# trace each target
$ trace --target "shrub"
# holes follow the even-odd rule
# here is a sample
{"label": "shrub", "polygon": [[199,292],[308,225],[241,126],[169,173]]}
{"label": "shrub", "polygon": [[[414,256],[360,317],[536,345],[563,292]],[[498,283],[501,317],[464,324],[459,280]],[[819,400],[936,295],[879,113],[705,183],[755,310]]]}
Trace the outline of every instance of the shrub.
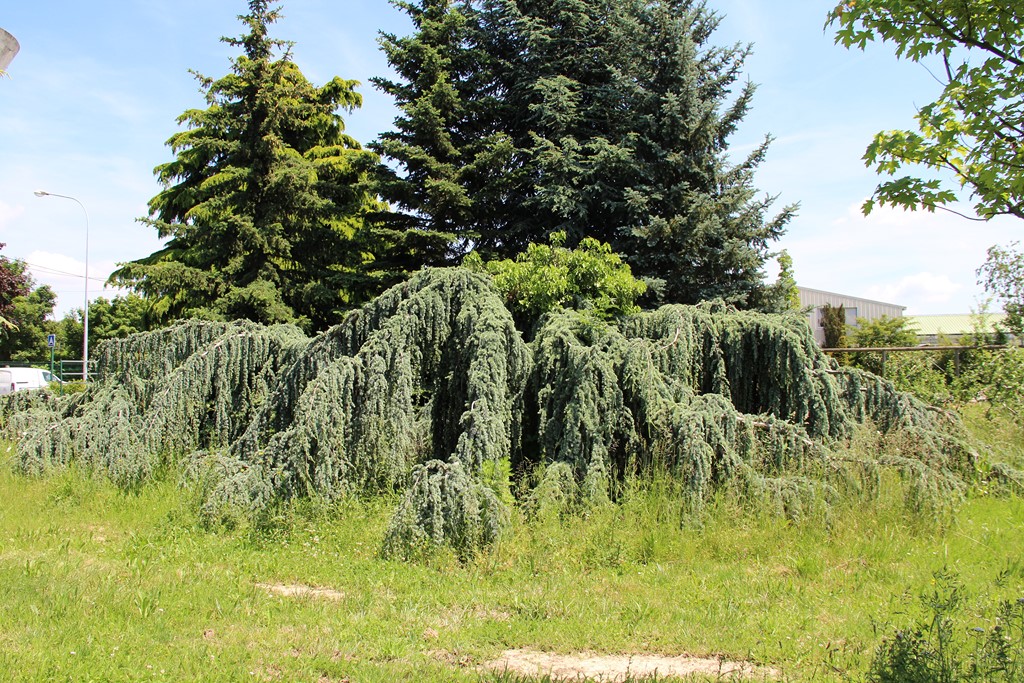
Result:
{"label": "shrub", "polygon": [[467,266],[490,273],[497,288],[522,329],[530,329],[543,314],[561,308],[568,308],[587,311],[599,319],[605,320],[637,312],[636,299],[646,291],[646,285],[633,277],[630,267],[608,245],[593,238],[584,238],[574,250],[563,247],[566,237],[564,231],[551,235],[550,245],[532,244],[514,260],[509,259],[484,263],[474,253],[467,257]]}
{"label": "shrub", "polygon": [[[916,334],[907,327],[909,321],[904,318],[892,318],[883,315],[880,319],[872,320],[858,318],[856,327],[850,329],[849,340],[854,347],[901,347],[914,346],[918,343]],[[883,374],[881,353],[859,352],[850,354],[849,360],[850,364],[876,374]]]}
{"label": "shrub", "polygon": [[80,380],[76,380],[74,381],[67,381],[62,383],[52,382],[49,385],[49,389],[54,392],[60,394],[71,394],[84,392],[86,389],[86,383]]}
{"label": "shrub", "polygon": [[1017,418],[1024,414],[1024,349],[1015,348],[1003,350],[981,350],[973,351],[971,361],[954,383],[954,390],[962,401],[986,400],[991,410],[1005,411]]}
{"label": "shrub", "polygon": [[885,368],[885,377],[891,381],[898,390],[911,393],[927,403],[934,405],[946,404],[953,399],[952,374],[943,361],[943,352],[931,353],[916,352],[912,353],[896,353],[889,355]]}
{"label": "shrub", "polygon": [[845,310],[843,305],[836,306],[826,303],[822,308],[821,315],[825,338],[824,344],[826,348],[840,348],[847,347]]}

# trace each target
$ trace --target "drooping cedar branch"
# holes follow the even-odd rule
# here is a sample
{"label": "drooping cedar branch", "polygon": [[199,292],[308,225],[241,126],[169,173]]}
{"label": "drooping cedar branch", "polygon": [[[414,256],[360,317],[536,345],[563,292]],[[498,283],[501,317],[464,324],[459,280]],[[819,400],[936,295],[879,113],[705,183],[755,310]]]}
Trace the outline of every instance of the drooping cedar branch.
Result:
{"label": "drooping cedar branch", "polygon": [[719,486],[736,485],[794,515],[812,498],[829,498],[845,468],[830,449],[867,420],[886,433],[906,432],[914,435],[900,455],[858,464],[859,468],[893,467],[907,475],[921,494],[955,499],[973,470],[973,454],[958,436],[957,423],[871,374],[841,369],[819,349],[802,319],[737,311],[725,305],[667,306],[611,325],[574,311],[549,314],[528,346],[487,276],[464,269],[425,270],[349,316],[340,324],[310,341],[294,327],[195,322],[106,344],[100,355],[104,379],[82,394],[60,398],[21,392],[0,402],[0,416],[6,436],[17,439],[22,470],[35,474],[76,461],[106,473],[125,488],[143,484],[163,459],[178,463],[186,478],[200,483],[203,513],[212,520],[254,516],[278,499],[306,496],[337,497],[355,493],[405,491],[384,544],[385,553],[407,557],[436,545],[450,545],[465,557],[497,538],[506,517],[507,473],[547,465],[551,477],[541,487],[569,487],[589,500],[614,500],[614,481],[662,467],[683,482],[696,506]]}

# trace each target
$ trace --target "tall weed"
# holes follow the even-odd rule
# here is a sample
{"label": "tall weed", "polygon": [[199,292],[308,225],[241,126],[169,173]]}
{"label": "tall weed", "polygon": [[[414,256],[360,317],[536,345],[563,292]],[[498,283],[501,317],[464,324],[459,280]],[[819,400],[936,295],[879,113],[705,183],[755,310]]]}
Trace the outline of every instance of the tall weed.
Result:
{"label": "tall weed", "polygon": [[[883,640],[875,655],[866,679],[872,683],[1018,683],[1024,679],[1024,591],[1019,584],[1009,598],[988,596],[982,605],[972,601],[956,573],[944,568],[934,573],[932,589],[921,595],[919,613],[911,625],[897,629]],[[1012,572],[1004,570],[995,581],[995,588],[1006,589]]]}

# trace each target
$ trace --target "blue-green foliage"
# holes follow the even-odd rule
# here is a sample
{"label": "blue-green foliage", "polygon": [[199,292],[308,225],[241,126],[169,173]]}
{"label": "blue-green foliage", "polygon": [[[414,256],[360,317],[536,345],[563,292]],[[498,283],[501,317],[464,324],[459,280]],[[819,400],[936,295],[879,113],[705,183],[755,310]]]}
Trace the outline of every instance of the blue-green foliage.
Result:
{"label": "blue-green foliage", "polygon": [[308,341],[297,329],[289,326],[265,327],[249,322],[224,323],[192,322],[154,332],[107,342],[99,351],[98,375],[105,380],[93,383],[86,392],[47,400],[30,398],[29,410],[17,412],[4,422],[7,435],[19,438],[18,450],[24,471],[38,473],[77,460],[105,473],[120,485],[130,489],[147,481],[163,456],[187,454],[198,449],[225,447],[238,439],[264,401],[280,370]]}
{"label": "blue-green foliage", "polygon": [[534,362],[525,401],[536,409],[524,411],[517,460],[527,468],[540,456],[547,463],[566,463],[581,482],[597,467],[613,473],[613,480],[663,467],[688,486],[697,505],[719,486],[733,485],[792,517],[831,498],[849,469],[831,459],[829,445],[850,436],[856,426],[869,420],[886,432],[912,433],[900,455],[865,463],[870,469],[889,464],[910,477],[915,506],[924,507],[959,496],[965,477],[971,477],[975,455],[959,436],[957,421],[894,389],[890,383],[858,370],[841,369],[820,350],[805,323],[797,317],[740,312],[718,303],[693,307],[674,305],[636,315],[617,326],[600,324],[572,312],[549,316],[534,340]]}
{"label": "blue-green foliage", "polygon": [[508,520],[508,509],[498,498],[493,490],[467,471],[459,460],[454,457],[448,462],[432,460],[413,469],[411,481],[387,530],[382,548],[382,556],[409,559],[442,546],[449,546],[463,559],[468,559],[481,549],[497,541]]}
{"label": "blue-green foliage", "polygon": [[[196,488],[203,515],[214,524],[258,518],[277,500],[309,496],[323,498],[403,491],[383,552],[405,558],[439,545],[450,546],[463,558],[496,540],[507,514],[509,473],[543,472],[535,491],[522,493],[529,513],[546,516],[608,504],[628,478],[666,472],[684,485],[696,510],[716,490],[728,486],[769,509],[797,518],[823,506],[859,477],[870,491],[881,467],[893,467],[906,476],[912,506],[935,511],[956,500],[975,471],[976,456],[960,437],[959,421],[895,390],[889,382],[857,369],[841,368],[821,352],[801,318],[741,312],[719,303],[668,306],[608,322],[578,310],[547,312],[527,345],[489,275],[461,268],[422,271],[311,340],[290,326],[195,322],[107,343],[99,352],[103,377],[80,394],[56,398],[44,392],[20,393],[0,401],[4,435],[17,441],[22,470],[40,474],[77,460],[130,489],[143,484],[166,462],[177,467]],[[832,451],[862,423],[871,423],[896,447],[861,463],[833,457]],[[1020,478],[1014,469],[992,469],[1009,486]]]}
{"label": "blue-green foliage", "polygon": [[413,466],[439,456],[454,457],[470,472],[479,475],[484,462],[507,459],[511,451],[512,408],[530,362],[530,353],[486,277],[459,269],[425,272],[348,317],[345,322],[318,338],[285,374],[275,391],[233,451],[266,471],[281,494],[334,496],[353,491],[397,490],[406,487]]}

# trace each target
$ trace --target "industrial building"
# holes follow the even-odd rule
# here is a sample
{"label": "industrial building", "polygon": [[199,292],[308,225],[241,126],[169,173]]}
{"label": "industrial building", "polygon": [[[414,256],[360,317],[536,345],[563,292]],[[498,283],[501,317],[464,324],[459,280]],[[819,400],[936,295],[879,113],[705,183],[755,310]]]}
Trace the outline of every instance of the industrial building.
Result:
{"label": "industrial building", "polygon": [[827,303],[833,307],[844,306],[847,325],[856,326],[857,319],[875,320],[885,316],[891,318],[903,317],[905,306],[803,287],[798,287],[801,310],[807,310],[808,320],[817,342],[822,345],[825,339],[821,316],[822,309]]}

